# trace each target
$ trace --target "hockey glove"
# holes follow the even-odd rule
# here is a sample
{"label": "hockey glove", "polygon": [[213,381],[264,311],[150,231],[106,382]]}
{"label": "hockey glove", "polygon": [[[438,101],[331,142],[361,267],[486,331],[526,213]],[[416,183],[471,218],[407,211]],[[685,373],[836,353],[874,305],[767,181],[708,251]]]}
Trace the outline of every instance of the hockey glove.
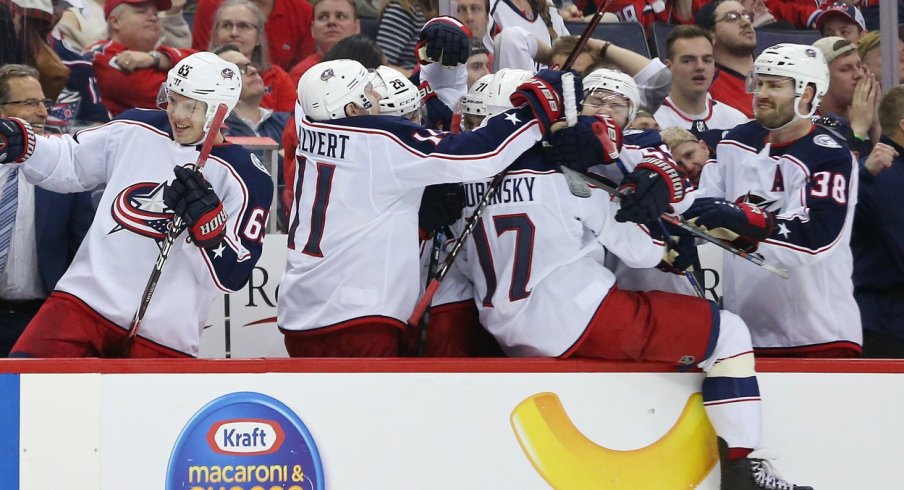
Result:
{"label": "hockey glove", "polygon": [[423,231],[425,236],[431,236],[432,232],[446,225],[450,225],[461,218],[465,202],[464,188],[460,183],[431,185],[425,188],[418,214],[419,228]]}
{"label": "hockey glove", "polygon": [[[618,151],[608,152],[605,146],[620,147],[621,141],[621,132],[612,120],[604,116],[579,116],[577,124],[573,127],[554,125],[548,140],[543,145],[546,160],[550,162],[556,162],[568,168],[585,174],[590,167],[600,164],[612,164],[618,157]],[[604,139],[611,141],[613,136],[617,142],[607,143]]]}
{"label": "hockey glove", "polygon": [[681,201],[684,196],[684,182],[677,167],[670,162],[651,156],[647,156],[638,164],[632,172],[625,176],[618,190],[625,196],[621,201],[621,206],[616,215],[616,220],[620,222],[632,222],[646,224],[655,222],[663,212],[670,211],[671,205]]}
{"label": "hockey glove", "polygon": [[187,225],[192,239],[196,246],[204,248],[217,246],[224,238],[226,233],[227,215],[219,198],[211,186],[200,173],[181,166],[175,166],[174,171],[176,177],[171,184],[164,189],[164,202],[176,215],[181,217]]}
{"label": "hockey glove", "polygon": [[431,19],[425,24],[420,33],[419,40],[415,47],[419,63],[423,65],[439,62],[444,66],[453,67],[466,63],[470,53],[470,43],[471,33],[468,27],[453,17],[444,16]]}
{"label": "hockey glove", "polygon": [[419,90],[424,110],[424,116],[422,124],[425,128],[450,131],[453,112],[436,94],[432,89],[428,81],[422,81],[419,86]]}
{"label": "hockey glove", "polygon": [[775,228],[775,217],[772,213],[747,202],[735,203],[719,198],[696,198],[692,206],[682,215],[690,222],[709,231],[714,236],[730,242],[733,246],[749,252],[755,250],[758,243],[771,236]]}
{"label": "hockey glove", "polygon": [[651,223],[649,228],[652,236],[666,244],[662,260],[656,267],[662,271],[682,275],[685,271],[699,263],[695,237],[689,232],[680,227],[664,221],[658,223]]}
{"label": "hockey glove", "polygon": [[35,135],[30,125],[25,121],[19,118],[0,118],[0,163],[21,163],[28,159],[32,154],[35,148],[36,140]]}
{"label": "hockey glove", "polygon": [[[564,115],[564,111],[562,91],[562,71],[542,69],[535,76],[519,85],[510,98],[514,108],[528,103],[544,134],[547,134],[553,123]],[[582,100],[582,88],[579,76],[573,77],[575,88],[576,104],[580,104]]]}

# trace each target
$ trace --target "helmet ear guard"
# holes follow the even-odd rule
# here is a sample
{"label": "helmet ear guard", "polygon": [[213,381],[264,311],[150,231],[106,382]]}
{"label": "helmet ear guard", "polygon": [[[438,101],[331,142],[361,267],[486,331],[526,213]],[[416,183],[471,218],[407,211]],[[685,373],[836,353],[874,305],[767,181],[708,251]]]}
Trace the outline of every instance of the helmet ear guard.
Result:
{"label": "helmet ear guard", "polygon": [[198,52],[183,59],[169,70],[166,81],[162,86],[157,98],[158,107],[167,102],[170,95],[175,93],[206,104],[204,134],[208,132],[219,104],[225,104],[227,108],[227,114],[233,110],[239,99],[242,89],[242,81],[240,72],[237,66],[210,52]]}
{"label": "helmet ear guard", "polygon": [[360,62],[346,59],[341,59],[318,63],[306,71],[299,81],[297,88],[298,98],[305,115],[316,121],[323,121],[347,117],[344,109],[350,103],[369,111],[373,106],[371,100],[367,98],[366,93],[367,85],[373,82],[376,74],[368,71]]}

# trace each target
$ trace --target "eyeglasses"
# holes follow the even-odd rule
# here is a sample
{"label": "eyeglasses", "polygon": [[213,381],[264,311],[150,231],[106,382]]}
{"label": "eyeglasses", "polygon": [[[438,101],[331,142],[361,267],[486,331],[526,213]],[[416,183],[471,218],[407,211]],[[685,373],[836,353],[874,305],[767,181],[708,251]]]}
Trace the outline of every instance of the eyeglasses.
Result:
{"label": "eyeglasses", "polygon": [[754,13],[749,11],[745,11],[741,12],[729,12],[725,14],[722,18],[715,22],[720,22],[739,23],[742,18],[746,20],[747,22],[752,23],[754,19]]}
{"label": "eyeglasses", "polygon": [[50,99],[27,99],[23,100],[10,101],[1,103],[0,105],[22,105],[31,110],[36,110],[41,104],[48,111],[50,111],[54,105],[54,101]]}
{"label": "eyeglasses", "polygon": [[218,27],[221,30],[230,32],[234,29],[238,29],[239,31],[246,32],[259,29],[257,25],[245,22],[239,22],[235,23],[227,21],[219,24]]}
{"label": "eyeglasses", "polygon": [[248,63],[238,63],[235,65],[239,68],[239,72],[243,75],[249,74],[248,69],[251,68],[256,72],[260,73],[260,66],[256,63],[250,62]]}

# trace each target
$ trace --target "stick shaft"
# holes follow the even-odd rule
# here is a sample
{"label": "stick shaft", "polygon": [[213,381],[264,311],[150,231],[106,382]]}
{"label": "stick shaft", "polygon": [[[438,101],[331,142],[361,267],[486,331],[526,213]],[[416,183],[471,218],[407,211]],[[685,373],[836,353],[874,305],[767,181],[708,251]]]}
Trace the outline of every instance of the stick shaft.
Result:
{"label": "stick shaft", "polygon": [[[152,271],[144,289],[139,306],[134,316],[126,337],[121,347],[122,357],[128,357],[141,323],[155,291],[164,266],[177,237],[186,228],[181,216],[175,216],[167,228],[167,233]],[[217,109],[196,161],[197,171],[201,171],[208,158],[219,133],[221,127],[228,111],[226,105],[220,104]]]}

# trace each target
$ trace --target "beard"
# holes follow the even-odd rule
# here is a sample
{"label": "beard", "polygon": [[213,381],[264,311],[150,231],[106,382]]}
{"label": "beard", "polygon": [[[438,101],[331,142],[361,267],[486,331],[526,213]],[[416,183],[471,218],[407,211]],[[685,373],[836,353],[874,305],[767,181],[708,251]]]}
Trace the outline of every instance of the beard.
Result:
{"label": "beard", "polygon": [[754,111],[755,120],[764,127],[771,130],[783,127],[795,118],[794,107],[793,103],[780,105],[771,102],[768,104],[772,107],[759,108],[755,106]]}

